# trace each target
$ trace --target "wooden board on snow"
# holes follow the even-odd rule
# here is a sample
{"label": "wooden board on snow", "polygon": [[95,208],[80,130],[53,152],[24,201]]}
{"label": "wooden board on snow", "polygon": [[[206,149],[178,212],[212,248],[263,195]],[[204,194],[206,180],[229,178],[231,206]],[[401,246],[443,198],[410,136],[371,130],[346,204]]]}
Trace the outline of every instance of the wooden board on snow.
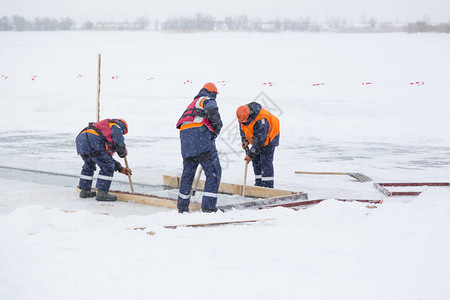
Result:
{"label": "wooden board on snow", "polygon": [[[161,197],[153,195],[137,193],[133,193],[122,191],[118,191],[110,190],[109,193],[117,196],[117,200],[120,201],[133,203],[137,203],[156,206],[160,207],[164,207],[173,209],[177,209],[177,200],[169,198]],[[201,203],[191,201],[189,207],[190,211],[201,211]]]}
{"label": "wooden board on snow", "polygon": [[[284,196],[265,198],[261,198],[250,201],[233,203],[234,204],[218,205],[218,209],[225,211],[236,209],[252,209],[267,208],[267,206],[283,204],[295,203],[295,206],[299,206],[306,205],[301,202],[304,201],[308,201],[308,195],[305,193],[295,193]],[[153,195],[110,190],[109,193],[117,196],[117,200],[120,201],[132,203],[137,203],[162,207],[177,209],[177,200]],[[188,209],[192,212],[201,211],[201,203],[197,202],[191,201]],[[94,187],[93,190],[97,190]]]}
{"label": "wooden board on snow", "polygon": [[[275,197],[291,195],[296,194],[305,194],[303,193],[269,188],[254,186],[246,186],[245,191],[245,196],[252,197],[268,198]],[[219,188],[219,193],[228,194],[242,195],[243,185],[226,183],[221,182]],[[181,179],[180,177],[171,176],[167,175],[163,175],[163,181],[164,185],[173,188],[179,188]],[[197,190],[204,190],[205,181],[200,179]]]}
{"label": "wooden board on snow", "polygon": [[[169,198],[154,196],[155,195],[141,194],[135,193],[133,194],[128,192],[116,191],[110,191],[108,192],[117,196],[117,200],[127,202],[138,203],[168,208],[177,209],[177,200]],[[201,204],[198,202],[191,201],[189,207],[190,211],[201,211]]]}
{"label": "wooden board on snow", "polygon": [[273,218],[267,218],[265,219],[261,219],[241,220],[221,221],[221,222],[201,223],[193,224],[173,225],[167,225],[163,228],[174,229],[181,227],[207,227],[223,225],[238,224],[252,223],[259,222],[264,222],[266,221],[277,220]]}

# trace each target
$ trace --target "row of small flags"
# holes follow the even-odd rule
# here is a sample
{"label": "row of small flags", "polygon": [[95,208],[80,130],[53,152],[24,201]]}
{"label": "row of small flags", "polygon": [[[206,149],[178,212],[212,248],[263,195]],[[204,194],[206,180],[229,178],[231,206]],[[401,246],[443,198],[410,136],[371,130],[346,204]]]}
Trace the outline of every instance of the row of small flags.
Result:
{"label": "row of small flags", "polygon": [[[423,81],[414,81],[416,82],[412,82],[408,83],[411,85],[422,86],[426,83]],[[262,85],[266,86],[271,87],[275,85],[275,82],[263,82]],[[223,86],[226,86],[227,82],[227,81],[222,80],[224,81],[216,81],[216,84]],[[194,82],[192,79],[188,79],[183,82],[184,85],[188,85],[193,83]],[[322,86],[326,84],[327,83],[321,82],[319,83],[313,83],[312,86]],[[364,86],[366,85],[370,85],[375,84],[372,82],[364,82],[360,83]],[[0,79],[6,80],[9,77],[6,75],[1,75]],[[111,77],[112,80],[119,80],[119,76],[116,75]],[[39,77],[36,75],[31,75],[31,80],[35,80]],[[75,78],[82,78],[86,76],[82,74],[78,74]],[[148,77],[147,81],[153,80],[156,78],[152,77]]]}

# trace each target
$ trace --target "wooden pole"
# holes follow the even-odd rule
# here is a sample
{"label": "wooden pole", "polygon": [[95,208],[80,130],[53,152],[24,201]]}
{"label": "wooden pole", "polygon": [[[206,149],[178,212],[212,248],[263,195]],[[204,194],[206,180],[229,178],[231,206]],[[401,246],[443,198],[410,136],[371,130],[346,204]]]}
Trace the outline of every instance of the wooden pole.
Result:
{"label": "wooden pole", "polygon": [[[248,162],[246,159],[245,164],[244,179],[242,191],[242,197],[246,197],[245,196],[247,173],[249,160]],[[249,149],[248,145],[244,148],[246,156],[249,156]]]}
{"label": "wooden pole", "polygon": [[100,99],[101,81],[101,54],[98,54],[98,86],[97,90],[98,94],[97,95],[97,122],[101,121],[100,120]]}
{"label": "wooden pole", "polygon": [[244,180],[243,184],[242,193],[242,197],[245,197],[246,182],[247,176],[248,165],[248,161],[246,161],[245,164]]}
{"label": "wooden pole", "polygon": [[[101,54],[98,54],[98,77],[97,96],[97,122],[101,121],[100,120],[100,101],[101,81]],[[129,180],[130,186],[132,193],[134,193],[134,187],[132,181],[131,176],[128,172],[127,175]],[[124,159],[126,167],[127,168],[129,169],[128,161],[125,155]]]}
{"label": "wooden pole", "polygon": [[295,171],[295,174],[304,174],[323,175],[346,175],[351,176],[351,177],[356,179],[361,182],[366,182],[373,181],[371,178],[361,173],[353,173],[333,172],[313,172],[299,171]]}
{"label": "wooden pole", "polygon": [[[127,175],[128,177],[131,190],[131,191],[134,195],[134,189],[131,177],[131,176],[127,171]],[[127,168],[129,169],[128,160],[127,162],[127,158],[125,155],[124,159],[126,167]]]}
{"label": "wooden pole", "polygon": [[197,176],[195,180],[193,190],[192,188],[191,195],[194,196],[195,196],[196,191],[198,187],[199,181],[200,183],[200,179],[203,169],[201,165],[200,164],[200,168]]}
{"label": "wooden pole", "polygon": [[347,173],[339,172],[313,172],[299,171],[295,171],[295,174],[304,174],[321,175],[347,175]]}

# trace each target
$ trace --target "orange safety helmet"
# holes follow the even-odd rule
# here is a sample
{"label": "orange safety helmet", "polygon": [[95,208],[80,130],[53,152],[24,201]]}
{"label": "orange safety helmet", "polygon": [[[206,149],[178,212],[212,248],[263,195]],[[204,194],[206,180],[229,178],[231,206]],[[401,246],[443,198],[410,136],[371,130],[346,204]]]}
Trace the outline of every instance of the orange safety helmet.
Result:
{"label": "orange safety helmet", "polygon": [[210,82],[207,83],[202,87],[208,90],[210,92],[214,92],[218,94],[219,94],[219,93],[215,84]]}
{"label": "orange safety helmet", "polygon": [[126,135],[128,132],[128,127],[127,122],[123,119],[115,119],[118,121],[122,122],[125,126],[125,130],[123,134]]}
{"label": "orange safety helmet", "polygon": [[236,115],[238,119],[238,122],[243,123],[248,119],[250,112],[250,107],[247,105],[243,105],[239,107],[236,112]]}

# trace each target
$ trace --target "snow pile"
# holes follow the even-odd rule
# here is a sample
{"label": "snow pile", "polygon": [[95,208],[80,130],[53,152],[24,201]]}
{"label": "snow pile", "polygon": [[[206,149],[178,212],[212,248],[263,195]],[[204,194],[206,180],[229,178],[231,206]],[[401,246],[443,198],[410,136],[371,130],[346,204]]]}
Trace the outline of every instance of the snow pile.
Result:
{"label": "snow pile", "polygon": [[[450,292],[448,284],[450,277],[448,255],[449,251],[450,205],[448,188],[427,192],[410,203],[384,203],[375,208],[368,208],[366,204],[356,202],[348,203],[332,200],[327,200],[309,209],[297,211],[283,208],[237,211],[213,214],[192,213],[181,215],[174,211],[143,215],[116,216],[84,210],[76,211],[56,206],[47,208],[42,205],[24,206],[0,217],[0,299],[180,299],[297,299],[303,297],[310,299],[448,299]],[[195,228],[165,229],[164,225],[192,224],[235,220],[276,219],[248,224]],[[79,202],[85,200],[74,198],[71,188],[66,189],[48,201],[66,198]],[[23,184],[22,190],[31,194],[39,185]],[[10,193],[7,201],[21,201],[22,195]],[[39,186],[50,193],[54,188]]]}

